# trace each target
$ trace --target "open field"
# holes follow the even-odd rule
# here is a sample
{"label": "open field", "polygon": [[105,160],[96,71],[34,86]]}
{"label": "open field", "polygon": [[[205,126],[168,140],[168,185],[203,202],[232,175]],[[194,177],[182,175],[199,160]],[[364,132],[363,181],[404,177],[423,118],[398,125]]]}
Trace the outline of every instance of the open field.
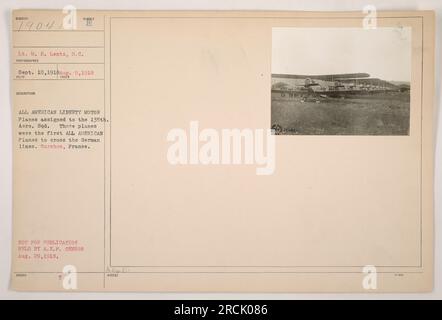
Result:
{"label": "open field", "polygon": [[299,97],[288,99],[280,99],[272,96],[271,109],[271,125],[278,128],[277,134],[290,135],[409,135],[409,121],[410,111],[409,92],[397,93],[391,94],[385,94],[362,97],[330,98],[321,98],[317,99],[309,98],[304,101]]}

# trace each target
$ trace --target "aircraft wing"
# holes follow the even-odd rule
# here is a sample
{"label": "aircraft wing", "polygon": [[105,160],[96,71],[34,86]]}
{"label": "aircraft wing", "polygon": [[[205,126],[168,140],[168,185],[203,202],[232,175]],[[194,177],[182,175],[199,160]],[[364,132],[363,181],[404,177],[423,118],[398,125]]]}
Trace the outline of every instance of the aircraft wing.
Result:
{"label": "aircraft wing", "polygon": [[282,74],[272,74],[272,78],[294,79],[308,79],[306,78],[313,79],[327,81],[332,81],[341,79],[356,78],[368,78],[370,75],[367,73],[346,73],[342,74],[338,74],[316,75],[304,75]]}

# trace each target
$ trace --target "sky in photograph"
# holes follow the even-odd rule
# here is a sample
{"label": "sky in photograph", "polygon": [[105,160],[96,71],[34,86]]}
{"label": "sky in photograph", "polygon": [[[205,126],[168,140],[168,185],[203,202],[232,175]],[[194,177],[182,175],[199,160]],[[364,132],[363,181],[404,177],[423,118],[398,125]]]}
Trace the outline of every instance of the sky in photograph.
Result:
{"label": "sky in photograph", "polygon": [[343,73],[355,73],[362,72],[369,73],[370,77],[393,81],[410,81],[411,75],[411,28],[407,27],[401,28],[380,28],[367,30],[360,28],[272,28],[272,73],[313,75]]}

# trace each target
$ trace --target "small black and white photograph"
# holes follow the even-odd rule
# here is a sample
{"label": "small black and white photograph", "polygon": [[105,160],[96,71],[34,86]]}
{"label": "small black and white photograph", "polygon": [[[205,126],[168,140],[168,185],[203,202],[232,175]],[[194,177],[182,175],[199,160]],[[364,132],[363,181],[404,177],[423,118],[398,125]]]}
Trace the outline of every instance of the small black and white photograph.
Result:
{"label": "small black and white photograph", "polygon": [[276,135],[378,135],[382,136],[409,135],[410,117],[411,43],[411,29],[407,27],[379,27],[374,29],[354,28],[307,28],[281,27],[272,28],[272,73],[271,96],[271,127]]}

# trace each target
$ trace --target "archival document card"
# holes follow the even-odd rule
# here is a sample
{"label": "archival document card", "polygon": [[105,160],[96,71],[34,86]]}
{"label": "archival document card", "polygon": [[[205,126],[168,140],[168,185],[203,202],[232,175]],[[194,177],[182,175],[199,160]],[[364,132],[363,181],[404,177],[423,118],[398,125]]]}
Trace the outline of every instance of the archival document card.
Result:
{"label": "archival document card", "polygon": [[368,16],[362,12],[194,12],[84,11],[69,7],[64,10],[13,10],[11,22],[11,65],[13,140],[13,235],[11,287],[16,290],[243,292],[425,292],[433,289],[433,154],[434,12],[378,12]]}

